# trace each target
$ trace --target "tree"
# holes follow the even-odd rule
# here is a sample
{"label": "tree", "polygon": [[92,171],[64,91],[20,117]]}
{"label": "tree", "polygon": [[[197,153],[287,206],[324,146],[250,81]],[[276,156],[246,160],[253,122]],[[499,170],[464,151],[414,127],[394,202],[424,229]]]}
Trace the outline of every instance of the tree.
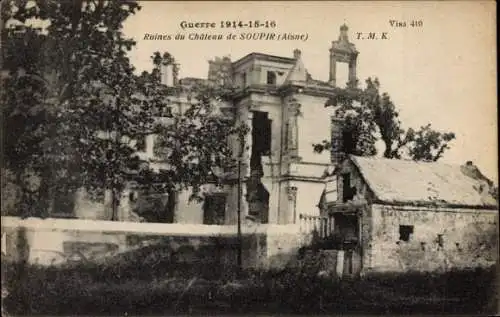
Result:
{"label": "tree", "polygon": [[[168,54],[155,53],[153,57],[154,72],[137,75],[126,54],[135,44],[133,40],[125,38],[122,32],[122,23],[140,8],[135,1],[75,1],[7,1],[2,4],[2,21],[5,21],[2,38],[7,45],[3,53],[6,78],[2,82],[2,99],[3,133],[5,144],[5,167],[15,175],[14,179],[22,194],[20,202],[24,215],[45,216],[58,189],[68,191],[83,187],[91,193],[107,191],[112,193],[112,219],[116,219],[120,194],[131,177],[146,185],[153,177],[169,185],[180,184],[198,187],[212,174],[207,166],[213,163],[222,163],[220,156],[208,154],[218,151],[226,157],[224,134],[228,132],[226,123],[214,118],[208,100],[225,93],[211,89],[200,89],[195,94],[198,101],[188,113],[171,116],[177,127],[161,125],[156,118],[172,112],[167,97],[177,92],[161,84],[159,77],[159,63],[164,62]],[[136,156],[136,140],[144,135],[158,133],[165,139],[164,146],[178,145],[179,151],[164,156],[170,169],[157,175]],[[46,27],[38,28],[30,26],[28,22],[36,18]],[[193,138],[192,132],[198,132]]]}
{"label": "tree", "polygon": [[[44,140],[48,139],[47,133],[52,122],[54,109],[47,104],[50,84],[42,74],[44,54],[43,49],[44,37],[39,30],[25,25],[26,21],[36,15],[24,6],[17,7],[15,2],[2,2],[2,9],[2,75],[2,142],[4,157],[3,167],[7,168],[13,175],[9,179],[20,189],[18,193],[19,203],[15,208],[19,215],[39,214],[39,210],[33,207],[33,202],[37,200],[38,189],[37,179],[33,176],[41,170]],[[2,181],[2,190],[7,185]],[[3,171],[4,176],[9,174]]]}
{"label": "tree", "polygon": [[[120,181],[123,164],[130,155],[130,147],[122,146],[121,137],[132,129],[130,125],[150,122],[146,107],[135,108],[133,94],[141,88],[126,55],[126,51],[131,49],[134,41],[124,38],[121,29],[123,21],[140,8],[135,2],[76,1],[48,2],[7,1],[2,6],[3,21],[7,21],[4,34],[7,43],[5,66],[9,72],[4,84],[5,92],[2,102],[7,106],[3,113],[5,120],[6,166],[18,175],[28,170],[41,180],[37,190],[37,204],[27,204],[31,215],[41,215],[47,211],[55,187],[104,187],[113,190],[115,195],[122,185]],[[28,26],[28,21],[35,19],[47,25],[45,29]],[[93,178],[97,169],[105,174],[103,182],[96,184],[97,179]],[[105,169],[99,160],[104,155],[108,163]],[[109,132],[110,138],[103,137],[103,132]],[[34,212],[35,206],[40,206],[42,210]]]}
{"label": "tree", "polygon": [[[436,161],[442,157],[444,153],[449,147],[449,143],[455,138],[455,134],[451,132],[441,132],[433,130],[430,123],[417,130],[410,128],[405,130],[402,126],[396,107],[387,93],[380,93],[380,82],[376,79],[368,78],[364,89],[351,86],[344,89],[336,88],[334,97],[330,98],[325,105],[336,107],[335,115],[342,124],[342,140],[343,148],[333,150],[340,150],[347,154],[351,154],[363,156],[376,154],[375,144],[379,138],[385,145],[383,156],[387,158],[394,158],[399,159],[405,157],[420,161]],[[313,145],[315,153],[332,148],[331,142],[325,140],[318,144]]]}
{"label": "tree", "polygon": [[[173,217],[173,203],[170,199],[175,199],[175,193],[181,190],[191,190],[191,199],[200,200],[200,187],[210,181],[219,184],[223,181],[225,171],[235,165],[235,159],[232,152],[231,138],[244,128],[236,125],[233,116],[221,113],[221,104],[229,100],[233,92],[231,88],[226,88],[218,85],[214,86],[207,83],[199,83],[188,88],[182,87],[172,88],[170,95],[185,94],[190,102],[182,111],[175,107],[167,107],[167,111],[161,118],[161,123],[157,125],[155,130],[156,138],[154,149],[155,156],[162,162],[164,167],[158,174],[146,169],[141,171],[136,179],[142,188],[149,189],[151,184],[155,184],[155,191],[163,191],[167,193],[169,198],[166,209],[162,215],[157,215],[156,219],[164,220]],[[143,73],[143,77],[150,77],[152,81],[159,81],[160,68],[162,64],[176,65],[175,60],[168,52],[163,53],[155,52],[151,58],[154,66],[152,73]],[[178,69],[173,67],[174,76]]]}

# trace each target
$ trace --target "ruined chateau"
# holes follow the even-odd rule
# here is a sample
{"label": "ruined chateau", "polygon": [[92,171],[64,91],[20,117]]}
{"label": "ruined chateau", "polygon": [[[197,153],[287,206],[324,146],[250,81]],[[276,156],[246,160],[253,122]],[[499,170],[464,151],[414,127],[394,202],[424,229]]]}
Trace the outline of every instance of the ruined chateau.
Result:
{"label": "ruined chateau", "polygon": [[[111,198],[108,192],[99,201],[79,189],[70,205],[55,204],[53,218],[74,218],[78,219],[53,219],[49,222],[31,218],[30,258],[41,263],[55,263],[55,254],[74,254],[74,245],[80,248],[92,247],[122,251],[132,246],[129,237],[153,235],[174,242],[172,248],[188,245],[195,251],[201,242],[218,236],[234,237],[239,217],[243,226],[243,234],[253,242],[244,246],[244,266],[285,266],[295,258],[300,247],[309,245],[314,234],[329,243],[322,246],[331,253],[329,269],[336,268],[339,275],[358,275],[364,272],[450,269],[454,267],[489,266],[497,260],[498,202],[490,190],[492,184],[471,164],[456,167],[445,164],[347,156],[342,153],[341,123],[334,115],[334,109],[324,105],[339,87],[354,86],[358,83],[356,71],[358,52],[349,40],[347,26],[343,25],[337,40],[332,41],[330,51],[325,53],[325,69],[330,77],[327,82],[316,80],[308,72],[300,50],[295,49],[288,58],[253,52],[233,62],[229,57],[217,58],[209,62],[207,78],[177,78],[176,64],[164,63],[160,70],[162,83],[176,92],[169,99],[173,111],[183,112],[193,103],[194,87],[200,84],[235,87],[233,102],[213,101],[220,116],[226,116],[237,124],[244,122],[250,130],[243,139],[229,138],[230,146],[240,159],[240,171],[213,171],[223,182],[202,185],[202,201],[190,200],[191,190],[180,190],[168,193],[159,189],[145,191],[132,182],[122,191],[117,218],[124,223],[111,222]],[[161,150],[157,135],[150,135],[136,141],[137,155],[157,171],[168,168],[156,153]],[[313,151],[313,144],[330,137],[332,151],[319,154]],[[12,229],[12,238],[18,227],[18,220],[2,217],[2,225]],[[227,250],[229,261],[235,261],[235,250]],[[146,219],[145,214],[160,214],[159,219]],[[221,255],[213,259],[218,266],[226,258]]]}
{"label": "ruined chateau", "polygon": [[[175,111],[184,111],[193,100],[189,94],[191,85],[203,83],[236,87],[234,102],[217,104],[222,114],[233,116],[237,124],[243,120],[251,130],[245,137],[241,172],[242,183],[241,218],[259,223],[286,224],[298,223],[299,214],[319,215],[318,201],[325,186],[324,174],[331,164],[341,160],[341,153],[334,152],[318,154],[313,152],[313,144],[329,137],[333,131],[338,131],[331,107],[325,108],[325,103],[337,85],[345,87],[348,83],[339,83],[337,79],[337,64],[344,63],[348,66],[348,74],[343,74],[352,85],[356,83],[356,64],[358,53],[353,44],[349,43],[347,26],[343,25],[337,40],[333,41],[325,64],[329,66],[329,82],[314,80],[308,72],[302,59],[300,50],[294,50],[289,58],[258,53],[251,53],[233,62],[227,57],[217,58],[209,62],[207,79],[190,78],[176,79],[175,65],[162,65],[161,76],[163,84],[178,89],[179,93],[170,100]],[[236,182],[228,182],[222,187],[209,184],[203,186],[204,202],[189,201],[190,191],[179,191],[174,198],[164,193],[143,194],[131,187],[124,192],[120,207],[119,219],[123,221],[135,221],[134,210],[140,215],[140,206],[149,205],[153,208],[170,208],[171,217],[164,222],[203,224],[236,224],[238,191]],[[75,205],[75,217],[80,218],[109,220],[109,214],[101,204],[90,202],[80,193]],[[140,141],[139,156],[157,169],[162,169],[162,162],[155,157],[156,135],[151,135]],[[233,142],[233,153],[239,153],[241,144]]]}

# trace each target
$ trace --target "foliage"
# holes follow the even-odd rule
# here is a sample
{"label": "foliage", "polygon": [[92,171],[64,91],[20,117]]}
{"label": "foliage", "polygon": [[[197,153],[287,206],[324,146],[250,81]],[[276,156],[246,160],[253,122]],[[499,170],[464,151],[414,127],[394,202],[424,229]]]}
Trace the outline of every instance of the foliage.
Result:
{"label": "foliage", "polygon": [[[40,183],[34,191],[40,204],[27,203],[28,213],[33,215],[34,205],[42,205],[38,215],[45,211],[56,184],[66,188],[84,185],[90,187],[101,186],[114,189],[122,185],[115,176],[123,167],[124,158],[130,155],[130,149],[118,143],[118,134],[126,134],[130,129],[129,122],[139,118],[143,123],[148,121],[140,117],[148,112],[132,113],[132,93],[138,90],[136,77],[125,53],[133,46],[133,41],[123,38],[120,24],[139,7],[134,3],[116,4],[104,1],[94,2],[75,1],[71,2],[47,2],[5,1],[2,7],[2,21],[6,21],[2,35],[7,43],[4,69],[9,71],[2,85],[6,93],[2,95],[5,136],[6,144],[6,167],[19,175],[30,169],[32,177],[40,179]],[[103,137],[105,131],[115,131],[115,138]],[[42,28],[31,27],[29,22],[35,20]],[[100,180],[92,178],[92,174],[102,175]],[[102,157],[114,164],[103,164]]]}
{"label": "foliage", "polygon": [[[407,156],[414,160],[435,161],[442,157],[444,152],[449,148],[449,143],[455,138],[455,134],[451,132],[440,132],[433,130],[430,124],[423,126],[418,130],[410,128],[406,130],[402,127],[396,107],[387,93],[381,93],[379,80],[368,78],[364,89],[353,87],[348,87],[344,89],[336,88],[335,96],[329,99],[325,106],[331,106],[336,107],[335,115],[342,123],[342,138],[343,148],[334,150],[341,150],[348,154],[367,156],[376,154],[375,144],[378,139],[382,140],[385,146],[383,157],[400,159]],[[314,151],[319,152],[330,149],[332,145],[328,140],[314,145]]]}
{"label": "foliage", "polygon": [[[167,97],[178,94],[176,90],[162,85],[159,78],[160,64],[170,63],[175,65],[174,74],[179,70],[171,54],[155,52],[152,57],[153,71],[136,75],[127,55],[135,44],[133,40],[125,38],[122,29],[123,22],[141,7],[134,1],[38,1],[32,2],[11,0],[2,2],[2,38],[5,43],[2,88],[3,139],[5,143],[5,167],[15,175],[14,179],[22,194],[19,209],[23,215],[42,216],[49,210],[52,198],[60,192],[73,192],[82,186],[92,193],[108,190],[112,193],[113,220],[116,215],[120,194],[131,177],[146,185],[153,179],[165,183],[168,188],[191,185],[197,187],[212,175],[209,166],[226,164],[228,154],[226,138],[228,122],[215,118],[209,101],[225,92],[198,88],[192,94],[197,98],[190,110],[182,114],[172,114],[173,106]],[[162,156],[168,169],[157,176],[137,155],[137,140],[153,132],[161,134],[162,146],[177,149]],[[157,117],[170,117],[176,124],[165,126]],[[41,28],[31,26],[32,21],[37,21]],[[211,155],[214,151],[222,153],[218,158]]]}
{"label": "foliage", "polygon": [[201,185],[209,182],[219,183],[221,174],[228,168],[235,164],[230,141],[232,136],[236,135],[243,126],[235,126],[232,118],[227,117],[218,111],[221,101],[214,101],[223,96],[226,92],[219,89],[206,86],[197,86],[190,89],[194,92],[190,105],[180,111],[172,111],[168,119],[168,123],[158,126],[157,137],[154,150],[156,156],[173,168],[165,171],[167,176],[164,180],[164,185],[181,189],[191,188],[195,199]]}

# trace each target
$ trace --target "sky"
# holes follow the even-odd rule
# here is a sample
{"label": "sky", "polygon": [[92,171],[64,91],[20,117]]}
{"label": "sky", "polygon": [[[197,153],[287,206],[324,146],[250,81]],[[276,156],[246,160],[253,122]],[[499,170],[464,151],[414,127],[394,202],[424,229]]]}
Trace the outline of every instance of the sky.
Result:
{"label": "sky", "polygon": [[[170,52],[180,65],[180,77],[207,77],[208,61],[217,56],[230,56],[233,62],[251,52],[258,52],[292,58],[295,48],[302,50],[302,59],[308,71],[315,79],[328,80],[330,41],[338,39],[340,25],[346,23],[349,28],[349,38],[359,51],[357,74],[361,82],[370,77],[379,77],[382,91],[388,92],[399,110],[404,127],[419,127],[430,122],[435,129],[455,132],[456,137],[441,161],[459,164],[471,160],[490,178],[498,184],[497,131],[496,45],[495,3],[491,1],[397,2],[339,2],[298,2],[141,2],[142,9],[126,21],[124,27],[125,35],[136,40],[137,44],[129,56],[138,71],[151,69],[150,57],[154,51]],[[304,34],[308,38],[304,41],[226,40],[217,41],[187,40],[144,40],[144,34],[188,34],[193,33],[224,34],[233,33],[237,35],[253,32],[264,32]],[[219,22],[228,21],[275,21],[276,28],[252,29],[246,28],[220,29]],[[214,29],[181,29],[181,21],[217,23]],[[364,35],[372,31],[379,37],[386,31],[388,39],[356,39],[358,31]],[[390,20],[405,22],[407,27],[391,27]],[[416,21],[418,26],[411,27],[411,21]]]}

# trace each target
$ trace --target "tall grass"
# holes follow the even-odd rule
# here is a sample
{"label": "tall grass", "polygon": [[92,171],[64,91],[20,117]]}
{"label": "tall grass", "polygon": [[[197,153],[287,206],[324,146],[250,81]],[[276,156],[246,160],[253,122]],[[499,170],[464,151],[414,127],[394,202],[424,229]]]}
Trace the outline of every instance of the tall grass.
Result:
{"label": "tall grass", "polygon": [[448,272],[443,274],[420,273],[416,272],[402,275],[388,274],[372,275],[362,279],[350,280],[338,280],[322,276],[312,260],[296,268],[277,270],[245,270],[238,274],[234,268],[197,263],[185,264],[160,259],[145,266],[143,261],[116,261],[112,263],[82,264],[57,268],[3,263],[2,267],[9,293],[4,302],[5,309],[12,314],[72,314],[129,314],[205,312],[287,313],[291,312],[302,313],[456,313],[471,314],[495,312],[496,268]]}

